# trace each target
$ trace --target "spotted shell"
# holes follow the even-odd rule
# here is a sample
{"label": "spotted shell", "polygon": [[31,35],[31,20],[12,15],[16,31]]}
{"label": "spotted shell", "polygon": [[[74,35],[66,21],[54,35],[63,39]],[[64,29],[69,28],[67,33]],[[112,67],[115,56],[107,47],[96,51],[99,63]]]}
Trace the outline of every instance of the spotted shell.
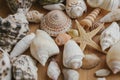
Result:
{"label": "spotted shell", "polygon": [[44,5],[53,4],[59,3],[65,1],[63,0],[39,0],[40,5]]}
{"label": "spotted shell", "polygon": [[65,15],[63,11],[59,10],[54,10],[50,12],[45,16],[44,16],[43,20],[41,22],[41,27],[40,25],[41,29],[42,29],[52,36],[56,37],[58,34],[63,33],[67,31],[68,31],[68,30],[71,26],[72,25],[71,20],[68,16]]}

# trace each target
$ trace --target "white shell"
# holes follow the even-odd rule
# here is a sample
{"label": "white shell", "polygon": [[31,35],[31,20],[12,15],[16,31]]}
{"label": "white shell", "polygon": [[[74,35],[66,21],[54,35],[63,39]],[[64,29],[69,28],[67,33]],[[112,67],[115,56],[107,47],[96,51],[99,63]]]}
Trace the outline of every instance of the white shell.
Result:
{"label": "white shell", "polygon": [[104,1],[105,0],[87,0],[88,5],[92,7],[98,7],[102,5]]}
{"label": "white shell", "polygon": [[13,69],[13,76],[15,80],[38,80],[37,77],[38,77],[37,74],[38,67],[37,69],[36,64],[33,59],[29,56],[25,55],[22,55],[13,60],[13,65],[12,63]]}
{"label": "white shell", "polygon": [[45,31],[41,30],[37,30],[36,32],[36,36],[33,40],[30,47],[31,53],[33,57],[39,61],[39,63],[41,63],[44,67],[46,62],[47,62],[48,58],[54,55],[59,54],[59,49],[55,42]]}
{"label": "white shell", "polygon": [[112,46],[108,52],[107,56],[106,57],[107,64],[114,74],[118,73],[119,71],[120,73],[120,41],[118,42]]}
{"label": "white shell", "polygon": [[97,78],[97,80],[106,80],[106,78],[102,77],[104,78]]}
{"label": "white shell", "polygon": [[0,48],[0,72],[1,76],[0,74],[0,80],[11,80],[11,65],[8,53],[4,51]]}
{"label": "white shell", "polygon": [[22,54],[24,52],[29,48],[32,41],[35,36],[35,35],[36,34],[32,33],[26,36],[17,43],[10,54],[11,59],[13,57],[14,57],[18,56]]}
{"label": "white shell", "polygon": [[110,71],[107,69],[102,69],[98,70],[95,72],[96,76],[101,77],[105,77],[109,75],[110,75]]}
{"label": "white shell", "polygon": [[70,69],[63,69],[64,80],[79,80],[79,73],[77,71]]}
{"label": "white shell", "polygon": [[65,9],[65,5],[61,3],[56,3],[58,4],[54,4],[44,5],[43,8],[49,10],[64,10]]}
{"label": "white shell", "polygon": [[66,0],[66,11],[68,15],[72,18],[77,18],[83,15],[83,14],[87,9],[86,5],[84,1],[85,0]]}
{"label": "white shell", "polygon": [[53,80],[58,80],[58,78],[61,72],[59,67],[57,63],[55,62],[57,61],[51,61],[49,65],[47,70],[47,74],[49,77],[50,78]]}
{"label": "white shell", "polygon": [[119,25],[115,22],[113,22],[108,28],[103,31],[100,37],[100,44],[103,51],[104,51],[108,48],[112,46],[114,44],[120,40],[120,30]]}
{"label": "white shell", "polygon": [[84,56],[83,52],[82,51],[75,41],[71,40],[70,40],[64,45],[63,58],[63,65],[68,68],[78,69],[79,68],[82,66],[82,60]]}

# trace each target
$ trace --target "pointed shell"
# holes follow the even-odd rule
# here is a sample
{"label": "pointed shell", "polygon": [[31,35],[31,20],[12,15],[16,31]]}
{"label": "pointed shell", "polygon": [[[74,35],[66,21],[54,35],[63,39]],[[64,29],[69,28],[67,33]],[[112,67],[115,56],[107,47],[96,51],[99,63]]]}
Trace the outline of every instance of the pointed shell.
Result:
{"label": "pointed shell", "polygon": [[68,42],[64,45],[63,58],[63,65],[68,68],[78,69],[79,68],[82,66],[82,60],[84,56],[83,52],[82,51],[75,41],[71,40],[67,41]]}
{"label": "pointed shell", "polygon": [[95,72],[96,76],[101,77],[105,77],[110,75],[110,70],[106,69],[101,69],[99,70],[98,70]]}
{"label": "pointed shell", "polygon": [[65,15],[63,11],[59,10],[54,10],[50,12],[45,16],[44,17],[42,21],[41,20],[41,24],[40,28],[42,29],[52,36],[57,36],[58,34],[66,32],[71,26],[72,22],[71,24],[71,19]]}
{"label": "pointed shell", "polygon": [[40,62],[38,63],[41,63],[44,67],[49,57],[51,57],[51,56],[59,54],[59,49],[55,42],[48,34],[49,33],[44,32],[46,31],[41,30],[37,30],[36,33],[36,35],[32,42],[30,47],[31,53],[34,58]]}

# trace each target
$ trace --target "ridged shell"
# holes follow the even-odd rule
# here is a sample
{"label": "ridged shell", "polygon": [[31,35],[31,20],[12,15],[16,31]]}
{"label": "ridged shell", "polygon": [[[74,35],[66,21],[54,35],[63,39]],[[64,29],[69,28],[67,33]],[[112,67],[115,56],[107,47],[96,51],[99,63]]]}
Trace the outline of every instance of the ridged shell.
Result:
{"label": "ridged shell", "polygon": [[54,10],[50,12],[45,16],[44,17],[42,21],[41,20],[41,24],[40,28],[47,32],[49,34],[51,35],[49,36],[54,36],[54,37],[61,33],[63,33],[67,31],[71,26],[72,25],[71,20],[68,16],[66,16],[64,12],[60,10]]}
{"label": "ridged shell", "polygon": [[43,5],[54,4],[59,3],[65,1],[63,0],[38,0],[41,5]]}

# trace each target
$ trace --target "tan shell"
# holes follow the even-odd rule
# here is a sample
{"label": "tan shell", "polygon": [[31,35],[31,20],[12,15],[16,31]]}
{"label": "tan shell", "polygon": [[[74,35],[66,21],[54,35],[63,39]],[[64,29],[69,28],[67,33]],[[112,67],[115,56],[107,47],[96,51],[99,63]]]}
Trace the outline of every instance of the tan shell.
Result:
{"label": "tan shell", "polygon": [[42,21],[41,20],[41,24],[40,28],[42,29],[52,36],[57,36],[58,34],[66,32],[71,26],[72,22],[71,24],[71,19],[67,16],[65,15],[63,11],[59,10],[54,10],[50,12],[45,16],[44,17]]}

